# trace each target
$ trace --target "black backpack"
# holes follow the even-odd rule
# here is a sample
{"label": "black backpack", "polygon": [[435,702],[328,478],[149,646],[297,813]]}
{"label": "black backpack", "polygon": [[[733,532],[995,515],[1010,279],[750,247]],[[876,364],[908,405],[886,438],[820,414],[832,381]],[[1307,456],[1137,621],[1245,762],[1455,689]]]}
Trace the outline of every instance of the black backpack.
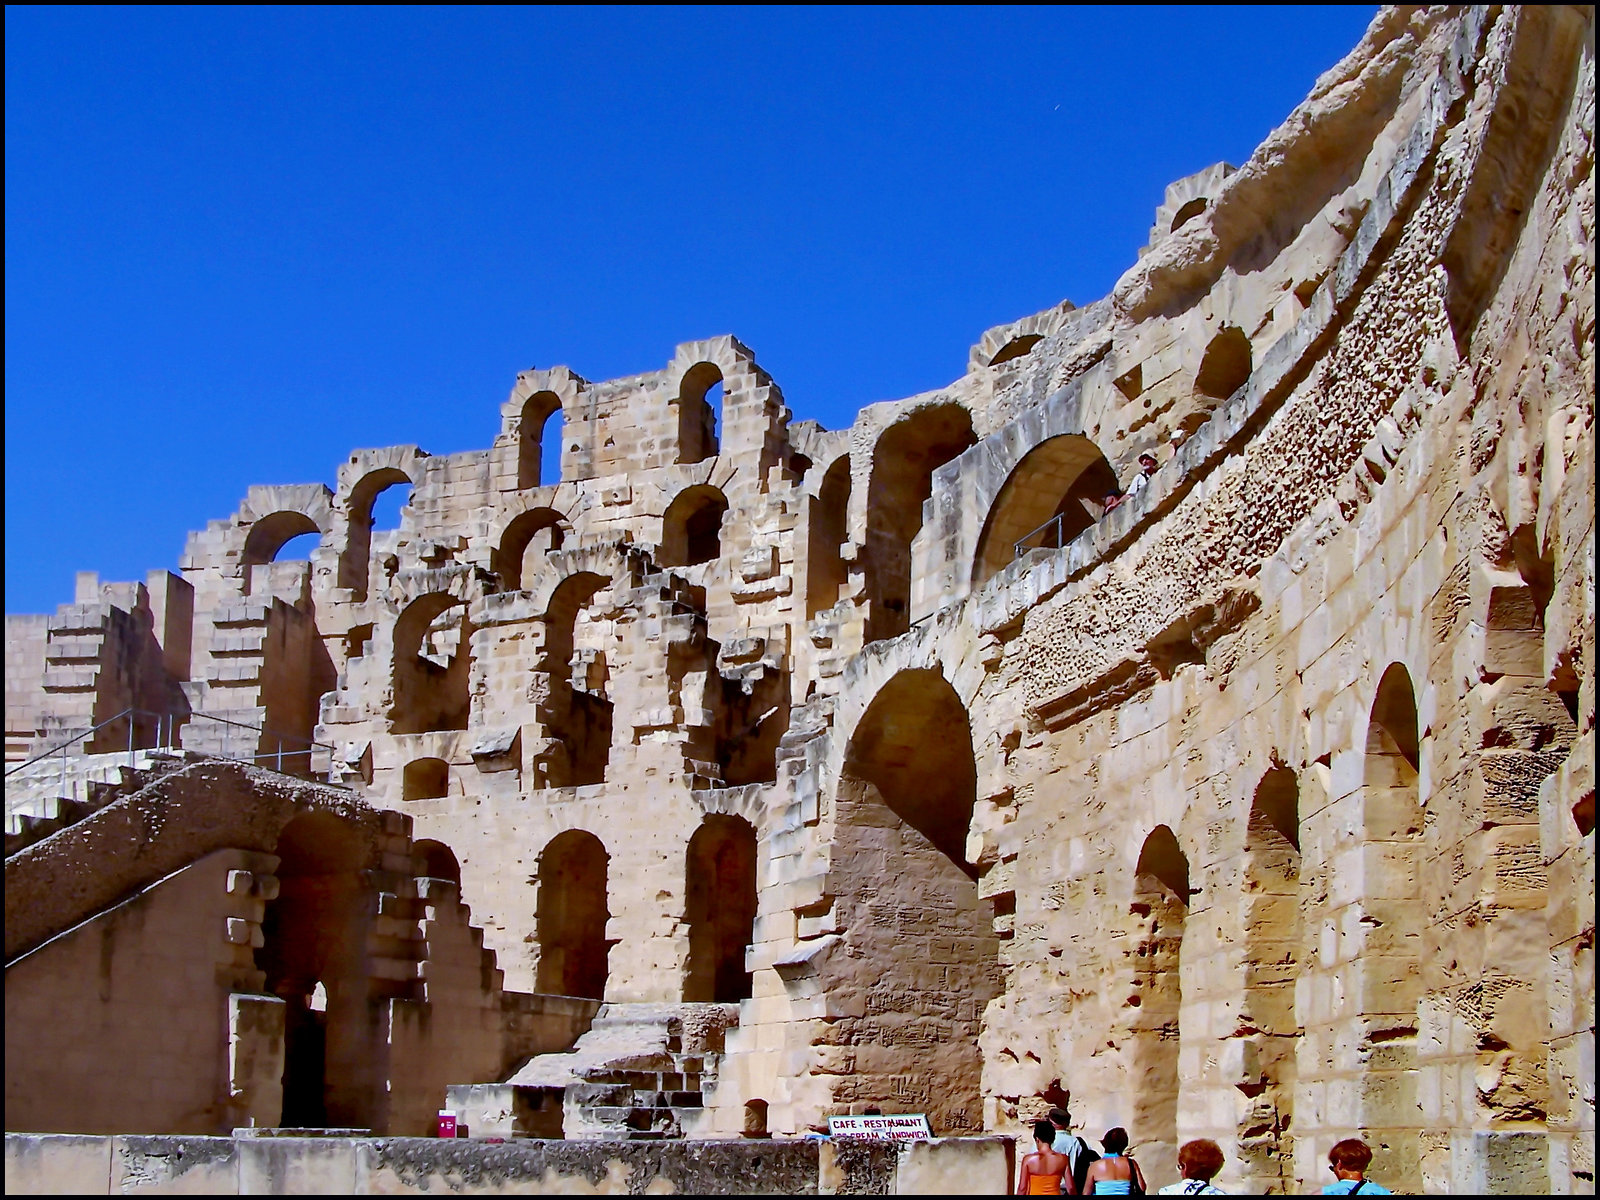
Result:
{"label": "black backpack", "polygon": [[1090,1166],[1101,1158],[1100,1154],[1092,1149],[1085,1138],[1077,1137],[1078,1152],[1070,1157],[1071,1171],[1076,1193],[1081,1196],[1084,1192],[1087,1172]]}

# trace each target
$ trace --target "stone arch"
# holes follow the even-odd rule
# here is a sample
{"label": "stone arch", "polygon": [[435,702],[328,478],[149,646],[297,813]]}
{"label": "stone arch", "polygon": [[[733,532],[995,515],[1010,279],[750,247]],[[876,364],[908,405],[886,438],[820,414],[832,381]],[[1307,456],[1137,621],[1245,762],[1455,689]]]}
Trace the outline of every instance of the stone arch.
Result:
{"label": "stone arch", "polygon": [[413,871],[419,876],[450,881],[459,886],[461,882],[461,869],[456,854],[444,843],[429,838],[412,842]]}
{"label": "stone arch", "polygon": [[471,629],[466,602],[447,592],[430,592],[409,602],[394,623],[390,732],[411,733],[467,729],[470,706],[470,653]]}
{"label": "stone arch", "polygon": [[1241,1164],[1253,1188],[1267,1193],[1288,1194],[1294,1190],[1293,1115],[1298,1053],[1303,1031],[1296,1012],[1296,982],[1305,968],[1298,778],[1292,769],[1276,765],[1264,773],[1253,793],[1246,831],[1243,876],[1245,987],[1239,1028],[1254,1049],[1254,1065],[1239,1083],[1252,1098],[1251,1109],[1238,1132]]}
{"label": "stone arch", "polygon": [[757,905],[757,835],[751,823],[740,816],[708,814],[691,838],[686,851],[686,890],[685,921],[689,931],[689,950],[683,993],[685,1002],[733,1003],[751,998],[752,973],[747,969],[746,954],[752,941]]}
{"label": "stone arch", "polygon": [[976,443],[970,413],[960,404],[946,402],[915,409],[883,431],[874,448],[868,488],[865,553],[868,567],[868,641],[896,636],[908,629],[912,584],[912,544],[923,524],[923,505],[933,493],[933,472]]}
{"label": "stone arch", "polygon": [[558,834],[545,847],[539,856],[536,930],[539,953],[535,989],[542,993],[604,999],[608,972],[609,943],[605,931],[609,919],[608,878],[609,856],[599,838],[585,830],[575,829]]}
{"label": "stone arch", "polygon": [[[926,1111],[936,1126],[954,1133],[982,1128],[982,1059],[977,1040],[985,1007],[1001,990],[993,907],[981,899],[964,849],[976,796],[976,763],[966,709],[956,691],[938,669],[905,669],[885,681],[855,723],[844,750],[834,813],[835,829],[827,887],[848,951],[832,955],[823,985],[837,992],[843,1010],[863,1013],[847,1031],[860,1056],[850,1098]],[[874,1048],[891,1046],[898,1052],[886,1056]]]}
{"label": "stone arch", "polygon": [[689,367],[681,376],[675,401],[678,418],[678,452],[676,461],[681,464],[693,464],[717,455],[720,450],[717,408],[706,399],[712,388],[725,383],[724,370],[714,362],[700,361]]}
{"label": "stone arch", "polygon": [[533,579],[538,564],[549,551],[561,549],[568,527],[567,518],[554,508],[540,507],[518,514],[507,523],[492,557],[492,569],[498,576],[504,589],[510,591],[522,590],[524,579]]}
{"label": "stone arch", "polygon": [[1043,334],[1031,333],[1015,337],[1005,343],[989,362],[991,366],[999,365],[1027,356],[1043,339]]}
{"label": "stone arch", "polygon": [[843,454],[829,466],[815,495],[810,498],[810,518],[808,526],[807,583],[807,618],[812,619],[820,612],[838,603],[849,578],[841,551],[847,539],[851,485],[851,455]]}
{"label": "stone arch", "polygon": [[282,548],[295,538],[308,534],[320,534],[324,532],[310,516],[300,511],[277,511],[258,518],[249,526],[242,553],[242,564],[248,568],[273,562]]}
{"label": "stone arch", "polygon": [[728,501],[719,489],[707,483],[686,488],[674,498],[663,516],[663,529],[659,560],[665,566],[687,566],[716,561],[722,555],[721,528],[728,509]]}
{"label": "stone arch", "polygon": [[[543,461],[548,455],[545,450],[553,434],[556,460],[555,482],[560,482],[560,450],[565,421],[561,398],[554,391],[546,389],[535,392],[524,401],[519,414],[517,438],[517,485],[519,489],[535,488],[546,482]],[[548,426],[552,416],[556,422],[553,430]]]}
{"label": "stone arch", "polygon": [[537,774],[543,786],[582,786],[604,782],[609,760],[613,728],[613,705],[607,691],[607,664],[601,655],[578,662],[578,616],[611,581],[611,577],[590,571],[577,571],[564,577],[549,593],[542,619],[544,639],[536,669],[544,677],[543,700],[535,708],[549,746],[536,756]]}
{"label": "stone arch", "polygon": [[351,588],[359,599],[365,599],[368,592],[374,526],[373,511],[379,494],[394,486],[407,485],[415,488],[420,474],[415,462],[423,456],[415,447],[400,447],[379,451],[358,452],[341,471],[339,495],[346,528],[345,546],[340,558],[339,586]]}
{"label": "stone arch", "polygon": [[1100,518],[1106,493],[1119,490],[1116,474],[1099,447],[1082,434],[1062,434],[1047,439],[1034,446],[1015,466],[996,497],[983,526],[973,564],[973,582],[980,585],[1014,561],[1017,546],[1027,540],[1024,550],[1038,547],[1061,548]]}
{"label": "stone arch", "polygon": [[1181,974],[1182,947],[1191,894],[1189,861],[1170,827],[1159,824],[1144,840],[1134,869],[1130,916],[1132,981],[1126,1002],[1128,1030],[1127,1059],[1132,1103],[1129,1126],[1141,1143],[1139,1156],[1148,1178],[1175,1176],[1179,1125]]}
{"label": "stone arch", "polygon": [[1253,353],[1249,338],[1242,329],[1236,326],[1227,326],[1218,332],[1207,345],[1195,377],[1195,389],[1202,395],[1217,401],[1226,400],[1248,381],[1253,368]]}
{"label": "stone arch", "polygon": [[257,964],[266,976],[265,989],[285,1001],[285,1051],[281,1124],[288,1127],[371,1126],[374,1114],[369,1109],[370,1081],[358,1076],[369,1052],[365,940],[369,895],[365,877],[370,861],[367,844],[358,828],[333,813],[313,811],[299,813],[281,830],[276,843],[278,892],[265,908]]}
{"label": "stone arch", "polygon": [[444,798],[448,796],[450,773],[449,763],[441,758],[427,757],[413,760],[405,764],[402,773],[402,799],[408,801]]}
{"label": "stone arch", "polygon": [[1421,788],[1422,742],[1414,685],[1407,667],[1396,661],[1384,671],[1374,698],[1366,733],[1360,810],[1362,887],[1359,909],[1364,933],[1355,993],[1359,1015],[1355,1035],[1366,1052],[1357,1085],[1359,1128],[1375,1152],[1373,1174],[1381,1173],[1399,1191],[1421,1191],[1421,1113],[1417,1088],[1418,1042],[1423,985],[1427,907],[1421,882],[1426,852]]}

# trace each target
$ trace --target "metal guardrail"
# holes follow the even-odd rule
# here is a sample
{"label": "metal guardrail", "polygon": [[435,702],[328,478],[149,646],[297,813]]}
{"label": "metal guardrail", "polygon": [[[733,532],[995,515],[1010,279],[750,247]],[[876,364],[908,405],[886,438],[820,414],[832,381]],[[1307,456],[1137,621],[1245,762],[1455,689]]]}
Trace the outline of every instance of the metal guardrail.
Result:
{"label": "metal guardrail", "polygon": [[[6,770],[3,777],[8,778],[35,764],[57,755],[61,755],[61,773],[64,782],[72,747],[120,721],[126,720],[128,765],[133,768],[139,750],[181,750],[179,739],[182,729],[205,721],[224,726],[223,751],[215,757],[262,766],[271,765],[283,773],[285,759],[305,758],[308,776],[311,757],[316,748],[334,752],[334,746],[311,739],[278,734],[264,726],[255,726],[202,712],[158,712],[130,707]],[[231,753],[233,728],[257,736],[249,755]],[[140,717],[155,719],[155,745],[139,745]],[[263,752],[260,748],[263,741],[276,742],[276,750]]]}
{"label": "metal guardrail", "polygon": [[[1014,543],[1014,560],[1021,557],[1032,549],[1047,548],[1058,549],[1063,546],[1063,515],[1058,513]],[[1034,539],[1040,535],[1053,530],[1054,541],[1042,538],[1035,544]]]}

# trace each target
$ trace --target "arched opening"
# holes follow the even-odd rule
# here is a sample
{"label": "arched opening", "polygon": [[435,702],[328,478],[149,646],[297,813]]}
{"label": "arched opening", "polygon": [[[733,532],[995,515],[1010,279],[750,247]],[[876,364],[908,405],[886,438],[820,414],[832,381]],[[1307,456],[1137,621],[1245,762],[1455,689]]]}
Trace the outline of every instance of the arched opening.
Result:
{"label": "arched opening", "polygon": [[572,829],[551,839],[539,857],[536,926],[539,953],[535,988],[542,993],[604,999],[608,968],[608,855],[599,839],[586,831]]}
{"label": "arched opening", "polygon": [[309,562],[314,551],[320,546],[322,539],[321,531],[308,531],[291,538],[283,544],[273,556],[272,562]]}
{"label": "arched opening", "polygon": [[1251,1112],[1240,1128],[1239,1155],[1253,1188],[1267,1194],[1289,1194],[1294,1190],[1293,1108],[1298,1049],[1303,1032],[1295,1008],[1296,983],[1304,968],[1298,782],[1293,770],[1275,766],[1261,778],[1254,795],[1247,826],[1244,863],[1245,993],[1239,1024],[1255,1048],[1259,1075],[1236,1082],[1255,1096]]}
{"label": "arched opening", "polygon": [[848,535],[848,521],[851,486],[851,457],[845,453],[829,467],[816,496],[811,500],[807,563],[807,618],[812,619],[820,612],[837,604],[847,583],[847,572],[841,549]]}
{"label": "arched opening", "polygon": [[1017,557],[1031,549],[1064,547],[1098,520],[1103,510],[1102,502],[1107,493],[1120,490],[1115,472],[1095,443],[1080,435],[1060,435],[1040,443],[1017,464],[996,497],[982,532],[974,562],[973,582],[981,584],[1010,564]]}
{"label": "arched opening", "polygon": [[281,831],[276,848],[278,895],[266,904],[256,965],[266,974],[266,989],[286,1002],[282,1125],[286,1127],[370,1127],[369,1082],[357,1077],[367,1054],[368,1015],[364,972],[367,852],[358,828],[332,814],[316,812],[298,815]]}
{"label": "arched opening", "polygon": [[470,704],[470,627],[465,604],[453,596],[435,592],[415,600],[402,611],[394,625],[393,704],[390,715],[391,733],[414,733],[467,729]]}
{"label": "arched opening", "polygon": [[1363,881],[1360,904],[1364,935],[1359,1028],[1355,1031],[1365,1052],[1359,1082],[1360,1128],[1374,1151],[1373,1174],[1398,1191],[1421,1192],[1421,1115],[1417,1091],[1417,1051],[1427,913],[1419,878],[1424,867],[1423,814],[1420,792],[1421,739],[1414,689],[1408,670],[1397,662],[1386,669],[1374,699],[1366,739],[1361,807]]}
{"label": "arched opening", "polygon": [[444,844],[435,840],[424,839],[413,842],[413,869],[419,876],[453,882],[459,887],[461,880],[461,871],[458,859],[452,850]]}
{"label": "arched opening", "polygon": [[1132,987],[1126,1002],[1129,1012],[1129,1075],[1133,1100],[1130,1129],[1139,1140],[1139,1157],[1148,1178],[1177,1177],[1181,989],[1180,972],[1182,945],[1191,892],[1188,861],[1169,827],[1159,825],[1145,840],[1136,864],[1130,916]]}
{"label": "arched opening", "polygon": [[1042,339],[1042,334],[1028,334],[1011,339],[990,359],[990,366],[996,366],[1028,355]]}
{"label": "arched opening", "polygon": [[911,586],[911,545],[922,525],[924,503],[932,494],[932,472],[976,443],[968,411],[957,404],[940,404],[921,409],[887,429],[874,447],[868,495],[866,541],[869,598],[868,641],[896,636],[909,628],[909,605]]}
{"label": "arched opening", "polygon": [[370,568],[375,530],[383,533],[400,528],[401,508],[409,504],[411,479],[406,473],[396,468],[379,468],[362,477],[352,488],[346,501],[347,545],[340,562],[340,586],[354,589],[358,599],[365,599],[368,593]]}
{"label": "arched opening", "polygon": [[581,572],[568,577],[553,591],[544,619],[544,645],[537,668],[548,680],[543,699],[535,711],[553,745],[539,757],[538,775],[542,786],[581,786],[603,782],[609,762],[613,725],[613,705],[609,695],[609,679],[604,652],[604,624],[585,619],[596,594],[610,582],[598,573]]}
{"label": "arched opening", "polygon": [[449,765],[445,760],[437,758],[421,758],[406,764],[402,773],[402,798],[408,801],[445,798],[448,794],[449,782]]}
{"label": "arched opening", "polygon": [[721,527],[729,504],[721,491],[709,485],[698,485],[686,489],[674,498],[663,517],[663,529],[660,559],[662,566],[690,566],[717,560],[721,555]]}
{"label": "arched opening", "polygon": [[518,426],[518,489],[526,489],[540,486],[546,482],[559,482],[561,478],[561,446],[564,427],[564,414],[559,396],[547,390],[534,393],[523,405]]}
{"label": "arched opening", "polygon": [[282,551],[295,543],[304,549],[304,554],[287,556],[283,561],[289,561],[297,557],[307,558],[317,542],[307,543],[298,539],[313,538],[320,540],[320,531],[312,518],[298,511],[280,511],[263,516],[252,523],[246,535],[241,562],[246,568],[277,561]]}
{"label": "arched opening", "polygon": [[1229,326],[1220,331],[1207,346],[1196,376],[1195,385],[1197,391],[1214,400],[1224,400],[1232,396],[1248,379],[1252,370],[1252,349],[1248,336],[1237,326]]}
{"label": "arched opening", "polygon": [[734,1003],[750,998],[752,977],[746,965],[746,953],[752,940],[757,901],[757,836],[749,822],[736,815],[709,815],[691,838],[686,855],[686,922],[689,932],[689,952],[683,995],[686,1002]]}
{"label": "arched opening", "polygon": [[723,375],[715,364],[703,362],[692,366],[683,376],[677,401],[679,428],[678,464],[697,463],[720,453],[718,415],[723,394]]}
{"label": "arched opening", "polygon": [[768,1103],[765,1099],[755,1098],[746,1101],[744,1105],[743,1128],[743,1136],[755,1138],[765,1138],[769,1136]]}
{"label": "arched opening", "polygon": [[1191,200],[1181,206],[1175,214],[1170,226],[1169,232],[1175,232],[1182,226],[1205,211],[1208,206],[1208,200],[1202,196]]}
{"label": "arched opening", "polygon": [[984,1008],[1001,991],[993,906],[979,898],[974,867],[966,858],[965,845],[976,796],[976,768],[967,713],[957,693],[937,670],[907,670],[891,678],[864,713],[851,736],[838,789],[837,832],[828,885],[854,966],[839,986],[858,994],[852,1002],[865,1006],[853,1039],[857,1046],[917,1047],[915,1054],[860,1055],[850,1098],[927,1114],[935,1127],[955,1133],[982,1129],[981,1053],[977,1041]]}
{"label": "arched opening", "polygon": [[510,591],[521,590],[525,581],[532,579],[539,564],[547,553],[562,548],[566,518],[554,508],[541,507],[522,513],[509,523],[494,554],[492,568],[499,577],[503,588]]}

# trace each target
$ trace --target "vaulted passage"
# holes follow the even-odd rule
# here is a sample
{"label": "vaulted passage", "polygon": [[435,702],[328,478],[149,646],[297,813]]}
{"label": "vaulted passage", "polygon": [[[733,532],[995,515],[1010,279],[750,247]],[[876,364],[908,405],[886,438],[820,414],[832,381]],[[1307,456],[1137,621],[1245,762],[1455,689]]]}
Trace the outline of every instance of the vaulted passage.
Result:
{"label": "vaulted passage", "polygon": [[974,562],[974,583],[983,583],[1029,549],[1064,547],[1101,517],[1107,493],[1120,491],[1115,473],[1095,443],[1080,435],[1063,435],[1042,441],[1017,464],[1001,489],[985,523]]}
{"label": "vaulted passage", "polygon": [[539,952],[536,989],[542,993],[604,999],[608,969],[608,854],[599,839],[586,831],[574,830],[557,835],[545,848],[539,859],[536,923]]}
{"label": "vaulted passage", "polygon": [[363,876],[368,856],[347,822],[323,813],[298,816],[285,827],[277,843],[279,893],[266,906],[257,963],[266,976],[266,989],[286,1002],[282,1125],[287,1127],[370,1126],[372,1114],[367,1110],[371,1069],[367,988],[364,974],[366,914],[369,898]]}
{"label": "vaulted passage", "polygon": [[1294,1191],[1293,1114],[1298,1051],[1302,1033],[1295,1006],[1296,983],[1304,968],[1298,780],[1292,770],[1274,767],[1261,778],[1254,795],[1247,829],[1244,868],[1244,901],[1246,990],[1239,1022],[1255,1049],[1259,1073],[1247,1086],[1260,1088],[1240,1129],[1240,1157],[1254,1188],[1284,1195]]}
{"label": "vaulted passage", "polygon": [[958,695],[937,670],[909,670],[898,674],[879,692],[851,736],[838,793],[837,835],[829,884],[851,951],[830,960],[841,964],[831,986],[851,1000],[840,1004],[862,1015],[841,1018],[829,1038],[852,1047],[855,1066],[851,1099],[911,1112],[926,1112],[936,1128],[952,1132],[982,1129],[980,1027],[985,1007],[1001,990],[992,906],[978,897],[974,869],[965,858],[965,842],[976,796],[976,771],[968,718]]}
{"label": "vaulted passage", "polygon": [[1170,828],[1160,825],[1146,838],[1137,861],[1130,914],[1132,985],[1126,1001],[1129,1036],[1127,1050],[1131,1107],[1130,1135],[1148,1180],[1177,1177],[1177,1164],[1180,1045],[1179,1019],[1182,1002],[1180,964],[1190,896],[1189,863]]}
{"label": "vaulted passage", "polygon": [[687,566],[716,561],[721,555],[721,527],[728,508],[728,503],[722,492],[715,487],[702,485],[687,488],[674,499],[664,515],[662,542],[658,556],[663,566]]}
{"label": "vaulted passage", "polygon": [[757,905],[756,834],[751,825],[741,817],[725,815],[709,815],[690,840],[686,863],[686,915],[690,945],[683,997],[685,1001],[731,1003],[750,998],[752,978],[744,960],[750,944]]}
{"label": "vaulted passage", "polygon": [[520,514],[508,524],[493,557],[493,568],[506,591],[521,590],[533,576],[544,556],[552,550],[560,549],[563,543],[566,521],[561,513],[551,508],[538,508]]}
{"label": "vaulted passage", "polygon": [[896,636],[909,628],[912,543],[923,524],[923,504],[932,494],[932,472],[976,443],[969,413],[957,404],[942,404],[919,410],[886,430],[873,450],[873,469],[869,487],[866,538],[869,600],[868,641]]}
{"label": "vaulted passage", "polygon": [[1358,1038],[1367,1052],[1359,1082],[1360,1126],[1384,1131],[1373,1141],[1375,1178],[1380,1172],[1394,1191],[1421,1192],[1417,1049],[1427,913],[1420,878],[1424,868],[1423,813],[1419,789],[1421,746],[1414,688],[1405,666],[1395,663],[1384,672],[1374,701],[1367,734],[1362,801],[1364,894],[1361,903],[1364,940],[1361,950]]}

